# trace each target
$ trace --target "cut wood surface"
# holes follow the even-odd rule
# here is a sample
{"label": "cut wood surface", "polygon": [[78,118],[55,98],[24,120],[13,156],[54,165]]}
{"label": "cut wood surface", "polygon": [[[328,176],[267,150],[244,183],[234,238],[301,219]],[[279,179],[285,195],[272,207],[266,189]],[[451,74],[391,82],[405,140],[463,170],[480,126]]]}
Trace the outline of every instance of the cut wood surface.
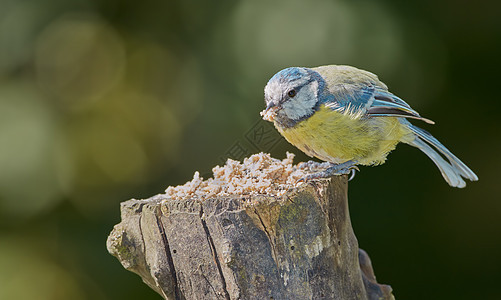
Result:
{"label": "cut wood surface", "polygon": [[114,227],[107,241],[108,251],[119,259],[125,268],[140,275],[144,282],[166,299],[394,299],[389,285],[377,284],[368,254],[360,250],[350,222],[347,198],[347,176],[337,176],[327,180],[314,180],[293,188],[281,197],[265,195],[213,197],[202,201],[193,199],[175,200],[159,195],[143,200],[130,200],[122,203],[121,208],[122,221]]}

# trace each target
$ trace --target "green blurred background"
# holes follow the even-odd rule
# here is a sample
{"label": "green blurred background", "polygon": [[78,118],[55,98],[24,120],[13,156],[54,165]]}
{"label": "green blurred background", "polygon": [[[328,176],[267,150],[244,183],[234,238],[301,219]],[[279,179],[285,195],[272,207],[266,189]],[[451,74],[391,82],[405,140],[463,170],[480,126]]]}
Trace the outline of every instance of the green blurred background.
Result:
{"label": "green blurred background", "polygon": [[[185,183],[197,169],[206,174],[254,126],[263,107],[263,87],[273,74],[286,66],[315,66],[329,64],[350,64],[376,73],[393,91],[426,117],[436,121],[435,127],[420,122],[479,174],[480,181],[461,190],[449,187],[428,157],[406,145],[399,146],[385,165],[375,168],[364,167],[350,184],[350,203],[352,222],[361,247],[370,253],[379,282],[391,284],[397,299],[500,299],[501,259],[501,203],[499,178],[501,145],[499,76],[501,45],[501,1],[393,1],[284,1],[244,0],[238,1],[0,0],[0,299],[160,299],[135,274],[125,271],[117,260],[106,252],[105,241],[114,224],[119,223],[119,203],[130,198],[142,198],[163,192],[167,186]],[[270,152],[281,159],[287,150],[298,154],[297,161],[307,158],[282,140]]]}

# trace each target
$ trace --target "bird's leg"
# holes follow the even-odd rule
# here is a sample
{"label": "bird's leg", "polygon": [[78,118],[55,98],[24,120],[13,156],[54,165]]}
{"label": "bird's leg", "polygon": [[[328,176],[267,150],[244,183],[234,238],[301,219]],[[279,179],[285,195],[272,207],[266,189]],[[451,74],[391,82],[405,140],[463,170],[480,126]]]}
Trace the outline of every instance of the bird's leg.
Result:
{"label": "bird's leg", "polygon": [[304,163],[310,170],[313,169],[318,169],[327,168],[332,166],[332,163],[328,162],[318,162],[310,160]]}
{"label": "bird's leg", "polygon": [[358,163],[354,160],[350,160],[340,164],[330,163],[328,164],[330,165],[326,170],[308,175],[298,180],[298,182],[305,182],[313,179],[317,179],[328,178],[335,175],[344,175],[351,174],[351,175],[349,180],[353,179],[354,175],[355,175],[355,171],[359,171],[359,170],[356,164]]}

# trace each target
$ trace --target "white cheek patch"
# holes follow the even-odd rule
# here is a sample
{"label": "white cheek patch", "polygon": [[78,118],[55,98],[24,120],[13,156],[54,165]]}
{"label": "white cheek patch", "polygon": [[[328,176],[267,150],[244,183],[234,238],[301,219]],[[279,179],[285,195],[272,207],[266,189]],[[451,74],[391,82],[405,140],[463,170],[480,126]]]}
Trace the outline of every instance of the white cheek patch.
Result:
{"label": "white cheek patch", "polygon": [[271,100],[280,96],[281,92],[281,87],[277,81],[272,81],[267,84],[265,88],[265,99],[269,99]]}
{"label": "white cheek patch", "polygon": [[295,97],[291,99],[283,104],[283,110],[289,119],[298,120],[302,118],[311,114],[315,105],[316,105],[318,99],[317,95],[318,87],[318,82],[314,81],[299,90]]}

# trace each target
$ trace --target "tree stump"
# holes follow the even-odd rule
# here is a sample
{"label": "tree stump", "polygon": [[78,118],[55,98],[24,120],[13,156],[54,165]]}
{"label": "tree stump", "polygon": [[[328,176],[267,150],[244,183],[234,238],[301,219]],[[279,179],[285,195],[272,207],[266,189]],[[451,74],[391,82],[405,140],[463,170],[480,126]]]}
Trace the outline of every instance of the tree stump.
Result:
{"label": "tree stump", "polygon": [[140,275],[144,282],[166,299],[394,299],[390,286],[377,284],[368,255],[360,249],[350,223],[347,199],[347,176],[337,176],[327,180],[314,180],[291,189],[282,197],[262,195],[252,196],[230,196],[209,198],[202,201],[191,199],[178,200],[166,199],[166,195],[159,195],[143,200],[131,200],[121,203],[121,222],[115,226],[107,241],[108,251],[119,259],[125,268]]}

